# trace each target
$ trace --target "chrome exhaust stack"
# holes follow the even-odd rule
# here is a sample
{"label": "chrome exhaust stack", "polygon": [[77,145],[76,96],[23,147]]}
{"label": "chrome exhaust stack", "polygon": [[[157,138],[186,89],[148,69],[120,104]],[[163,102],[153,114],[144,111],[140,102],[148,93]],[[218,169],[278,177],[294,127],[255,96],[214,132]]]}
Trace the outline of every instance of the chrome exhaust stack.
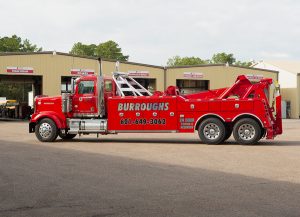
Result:
{"label": "chrome exhaust stack", "polygon": [[99,68],[99,75],[97,77],[97,85],[98,101],[97,105],[98,109],[98,116],[102,118],[103,117],[105,116],[105,110],[104,93],[104,79],[102,73],[102,62],[101,58],[98,58]]}

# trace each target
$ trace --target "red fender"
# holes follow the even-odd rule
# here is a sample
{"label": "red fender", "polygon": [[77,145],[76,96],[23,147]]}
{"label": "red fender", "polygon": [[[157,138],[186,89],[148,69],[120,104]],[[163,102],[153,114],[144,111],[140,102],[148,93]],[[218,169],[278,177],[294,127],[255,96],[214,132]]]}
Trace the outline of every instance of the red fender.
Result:
{"label": "red fender", "polygon": [[59,114],[55,112],[49,111],[44,111],[46,112],[41,112],[36,115],[33,115],[30,122],[36,123],[40,120],[44,118],[48,118],[53,120],[55,123],[57,127],[57,128],[61,129],[63,128],[67,128],[66,122],[66,118],[62,115]]}

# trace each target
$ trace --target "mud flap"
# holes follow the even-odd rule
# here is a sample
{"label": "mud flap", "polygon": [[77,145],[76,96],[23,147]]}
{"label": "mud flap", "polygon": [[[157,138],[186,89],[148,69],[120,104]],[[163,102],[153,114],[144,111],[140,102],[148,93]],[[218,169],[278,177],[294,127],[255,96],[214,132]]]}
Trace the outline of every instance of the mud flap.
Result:
{"label": "mud flap", "polygon": [[29,125],[29,133],[31,133],[35,132],[35,127],[36,123],[34,122],[30,122]]}
{"label": "mud flap", "polygon": [[276,123],[276,127],[275,129],[276,131],[276,135],[282,134],[282,114],[281,101],[281,97],[280,95],[276,97],[276,121],[275,119]]}

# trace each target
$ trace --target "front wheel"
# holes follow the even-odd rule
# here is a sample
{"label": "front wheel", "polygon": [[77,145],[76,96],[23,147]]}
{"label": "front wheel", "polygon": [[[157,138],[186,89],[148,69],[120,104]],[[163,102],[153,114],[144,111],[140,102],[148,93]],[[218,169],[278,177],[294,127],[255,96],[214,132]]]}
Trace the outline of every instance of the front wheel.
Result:
{"label": "front wheel", "polygon": [[233,131],[233,135],[236,141],[241,144],[252,145],[250,144],[255,144],[261,139],[262,131],[262,130],[258,122],[250,118],[246,118],[239,120],[234,126]]}
{"label": "front wheel", "polygon": [[48,118],[43,118],[45,119],[40,120],[36,126],[35,127],[35,134],[39,141],[44,142],[51,142],[55,141],[58,135],[58,130],[56,125],[54,121]]}
{"label": "front wheel", "polygon": [[200,124],[198,131],[199,136],[202,141],[203,142],[207,144],[218,144],[224,141],[225,136],[225,126],[223,122],[216,118],[209,118],[205,120]]}

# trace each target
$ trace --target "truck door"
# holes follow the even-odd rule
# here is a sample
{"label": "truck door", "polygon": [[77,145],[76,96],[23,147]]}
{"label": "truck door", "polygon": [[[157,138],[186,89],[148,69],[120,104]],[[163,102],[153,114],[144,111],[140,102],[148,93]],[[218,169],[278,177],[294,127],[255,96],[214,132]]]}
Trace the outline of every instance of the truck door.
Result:
{"label": "truck door", "polygon": [[74,113],[79,115],[80,116],[86,116],[90,115],[92,116],[97,114],[97,101],[95,84],[95,80],[80,80],[76,88],[75,94],[73,98],[73,109]]}
{"label": "truck door", "polygon": [[159,99],[161,100],[159,101],[162,106],[162,104],[164,105],[164,109],[160,110],[159,113],[159,120],[166,124],[163,124],[159,125],[160,130],[164,130],[168,131],[173,130],[177,130],[177,96],[165,96]]}

